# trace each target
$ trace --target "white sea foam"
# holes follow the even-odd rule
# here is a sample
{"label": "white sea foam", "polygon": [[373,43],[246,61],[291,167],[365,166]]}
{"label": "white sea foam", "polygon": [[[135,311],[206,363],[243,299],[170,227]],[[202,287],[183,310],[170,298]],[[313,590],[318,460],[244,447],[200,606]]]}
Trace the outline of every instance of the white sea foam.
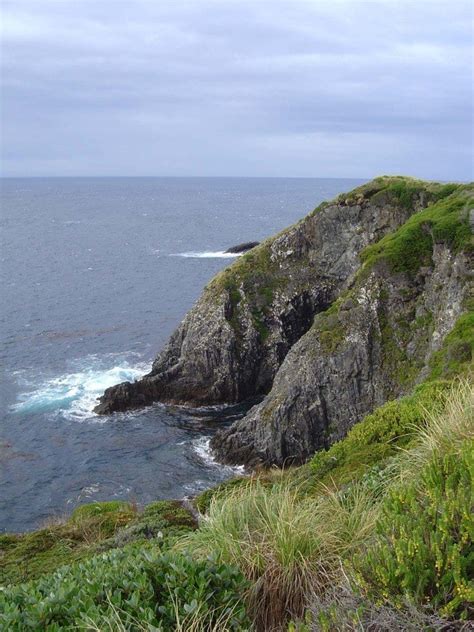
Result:
{"label": "white sea foam", "polygon": [[210,446],[210,442],[211,438],[204,436],[194,440],[192,443],[193,449],[195,452],[205,465],[218,468],[236,473],[242,473],[246,470],[244,466],[228,466],[218,462],[212,453]]}
{"label": "white sea foam", "polygon": [[187,252],[170,254],[169,256],[177,257],[192,258],[233,258],[241,256],[244,253],[230,253],[222,251],[212,251],[194,252],[190,251],[192,252]]}
{"label": "white sea foam", "polygon": [[126,360],[116,362],[119,358],[109,357],[112,366],[106,367],[98,363],[96,356],[90,356],[81,361],[76,370],[58,377],[49,378],[34,384],[28,379],[22,380],[25,390],[18,396],[18,402],[13,406],[14,411],[22,414],[59,411],[66,419],[77,420],[82,420],[96,416],[92,412],[98,396],[102,394],[105,389],[115,384],[125,381],[132,381],[140,377],[149,370],[149,366],[141,362],[133,364]]}

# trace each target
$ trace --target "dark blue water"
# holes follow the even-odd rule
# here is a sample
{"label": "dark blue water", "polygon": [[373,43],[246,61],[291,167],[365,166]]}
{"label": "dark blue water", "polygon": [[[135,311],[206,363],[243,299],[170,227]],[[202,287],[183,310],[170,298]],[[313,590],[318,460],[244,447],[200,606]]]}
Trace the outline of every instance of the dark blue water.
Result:
{"label": "dark blue water", "polygon": [[231,421],[240,410],[189,411],[157,405],[142,411],[102,419],[90,413],[97,396],[109,385],[141,375],[149,369],[152,359],[213,275],[232,260],[218,255],[229,246],[243,241],[261,239],[296,221],[323,200],[356,186],[360,181],[331,179],[153,178],[69,178],[61,179],[9,179],[1,181],[1,276],[2,280],[0,409],[0,530],[31,530],[47,517],[69,511],[79,502],[117,498],[132,499],[142,504],[154,499],[186,496],[228,477],[233,471],[213,462],[207,449],[208,440],[219,424]]}

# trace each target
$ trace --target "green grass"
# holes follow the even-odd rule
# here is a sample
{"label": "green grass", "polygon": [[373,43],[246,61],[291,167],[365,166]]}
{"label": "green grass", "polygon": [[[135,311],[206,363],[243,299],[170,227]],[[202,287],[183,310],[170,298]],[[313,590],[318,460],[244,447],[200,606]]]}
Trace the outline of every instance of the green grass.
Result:
{"label": "green grass", "polygon": [[247,477],[235,477],[223,482],[216,486],[208,489],[204,491],[194,498],[193,502],[195,507],[200,513],[205,514],[208,510],[213,499],[228,494],[233,487],[245,486],[249,485],[252,479]]}
{"label": "green grass", "polygon": [[422,425],[427,417],[427,411],[441,410],[452,385],[445,380],[425,384],[417,388],[412,395],[389,402],[378,408],[353,427],[344,439],[334,444],[326,451],[317,452],[311,461],[312,476],[318,481],[327,485],[334,483],[338,485],[349,482],[362,475],[375,465],[382,463],[388,458],[395,455],[402,448],[407,448],[415,442],[417,437],[415,427]]}
{"label": "green grass", "polygon": [[434,242],[443,241],[455,252],[469,246],[472,242],[472,238],[469,223],[468,210],[474,206],[474,185],[459,185],[456,190],[447,197],[441,199],[427,208],[411,216],[399,230],[386,236],[377,243],[367,247],[363,252],[361,256],[362,261],[369,267],[378,261],[382,260],[386,261],[394,272],[403,272],[416,273],[421,266],[430,264]]}
{"label": "green grass", "polygon": [[160,501],[147,506],[140,512],[128,503],[118,501],[94,503],[83,505],[74,510],[69,519],[53,521],[43,529],[19,535],[9,534],[0,536],[0,584],[16,583],[33,579],[52,572],[62,565],[86,559],[98,552],[120,547],[133,542],[145,542],[151,539],[157,539],[162,543],[196,527],[194,518],[177,501]]}

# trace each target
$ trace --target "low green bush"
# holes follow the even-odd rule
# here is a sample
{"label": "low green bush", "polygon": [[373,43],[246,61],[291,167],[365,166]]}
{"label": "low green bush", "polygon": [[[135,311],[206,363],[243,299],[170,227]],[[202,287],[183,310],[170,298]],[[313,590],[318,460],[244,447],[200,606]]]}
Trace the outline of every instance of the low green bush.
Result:
{"label": "low green bush", "polygon": [[118,630],[166,632],[179,629],[191,629],[185,622],[192,621],[195,629],[245,630],[247,622],[241,596],[247,585],[237,570],[216,562],[210,558],[197,561],[185,554],[167,552],[163,555],[156,547],[131,545],[127,547],[94,557],[84,562],[63,567],[52,574],[35,581],[6,588],[0,591],[0,628],[13,632],[29,630],[55,632],[61,630],[96,630],[111,629]]}
{"label": "low green bush", "polygon": [[472,482],[474,471],[474,454],[472,440],[464,442],[461,449],[445,455],[435,454],[423,469],[419,480],[409,485],[401,485],[391,490],[383,504],[382,512],[377,524],[377,539],[355,563],[360,585],[370,594],[401,606],[407,598],[420,605],[429,604],[445,616],[466,618],[474,613],[474,517],[473,513],[474,493]]}

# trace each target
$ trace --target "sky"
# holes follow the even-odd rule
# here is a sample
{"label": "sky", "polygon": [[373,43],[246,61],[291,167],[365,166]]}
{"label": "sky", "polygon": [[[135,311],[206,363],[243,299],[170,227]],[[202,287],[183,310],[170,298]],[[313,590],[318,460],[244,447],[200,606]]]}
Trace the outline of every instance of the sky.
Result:
{"label": "sky", "polygon": [[1,27],[1,174],[5,176],[190,176],[369,177],[384,174],[403,174],[430,179],[473,180],[473,113],[472,4],[463,0],[360,1],[356,0],[194,0],[3,0]]}

